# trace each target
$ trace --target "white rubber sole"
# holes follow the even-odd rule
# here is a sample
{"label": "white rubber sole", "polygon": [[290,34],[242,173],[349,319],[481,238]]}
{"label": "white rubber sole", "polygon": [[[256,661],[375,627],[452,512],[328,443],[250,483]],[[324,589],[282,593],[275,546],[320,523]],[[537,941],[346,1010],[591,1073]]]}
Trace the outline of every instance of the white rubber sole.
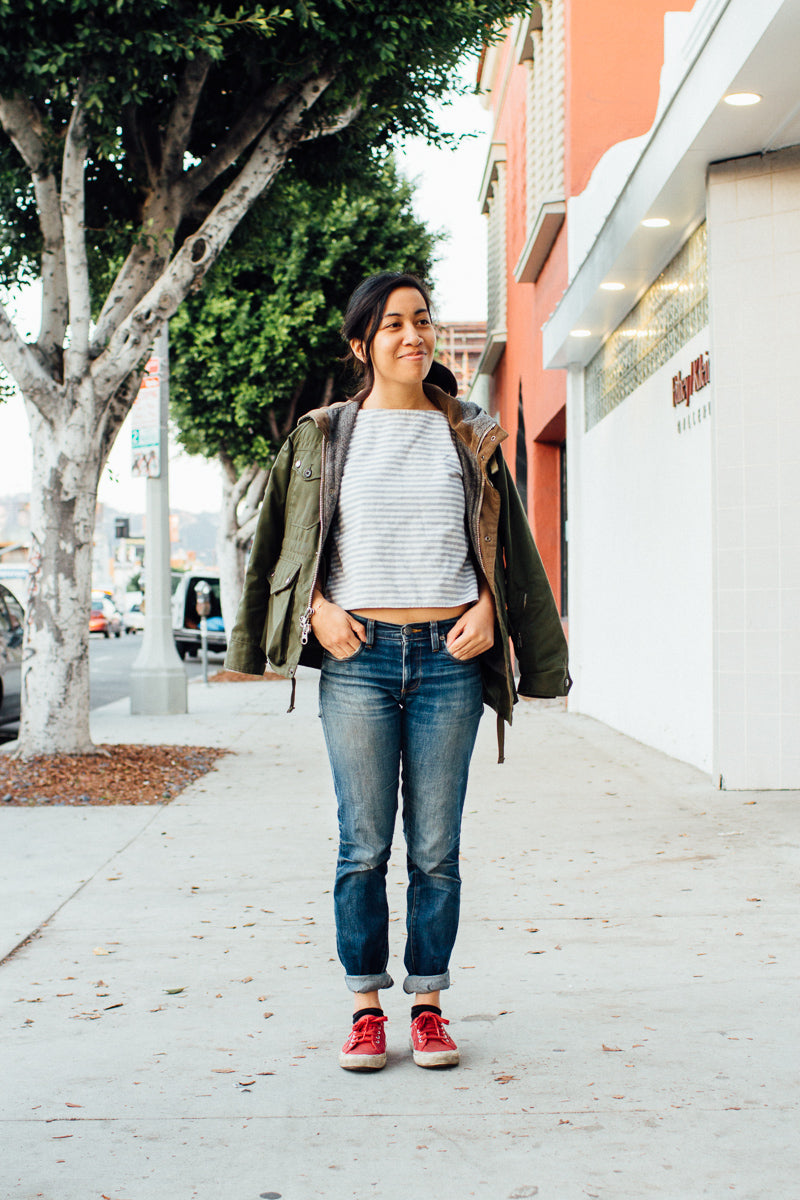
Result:
{"label": "white rubber sole", "polygon": [[412,1043],[413,1059],[416,1065],[425,1068],[447,1067],[459,1065],[460,1057],[458,1049],[433,1052],[419,1051],[414,1049]]}
{"label": "white rubber sole", "polygon": [[343,1069],[350,1070],[359,1070],[366,1071],[382,1069],[386,1064],[386,1054],[370,1054],[366,1055],[348,1054],[340,1051],[339,1060],[339,1064]]}

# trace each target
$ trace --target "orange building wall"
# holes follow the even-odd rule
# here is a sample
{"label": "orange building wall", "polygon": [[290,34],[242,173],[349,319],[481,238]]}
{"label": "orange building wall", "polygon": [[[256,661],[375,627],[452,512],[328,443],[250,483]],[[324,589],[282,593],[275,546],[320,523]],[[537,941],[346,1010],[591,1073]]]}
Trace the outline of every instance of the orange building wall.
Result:
{"label": "orange building wall", "polygon": [[578,195],[584,190],[598,161],[613,144],[645,133],[650,129],[656,112],[664,53],[664,14],[669,11],[691,11],[696,0],[614,0],[613,6],[597,4],[597,0],[568,0],[565,13],[566,69],[566,188],[568,196]]}
{"label": "orange building wall", "polygon": [[[566,223],[562,227],[536,283],[516,283],[513,272],[527,238],[526,187],[526,66],[514,65],[506,72],[514,46],[506,39],[491,100],[496,123],[492,141],[506,144],[506,220],[507,346],[492,378],[492,407],[509,436],[504,448],[511,472],[515,475],[519,393],[522,388],[528,463],[527,512],[556,600],[560,602],[561,570],[561,499],[559,446],[565,439],[566,380],[564,371],[543,369],[541,330],[563,294],[568,282]],[[656,111],[663,54],[663,24],[666,11],[690,11],[695,0],[616,0],[613,6],[598,5],[597,0],[567,0],[565,16],[565,196],[580,194],[605,151],[621,140],[643,134],[651,127]]]}

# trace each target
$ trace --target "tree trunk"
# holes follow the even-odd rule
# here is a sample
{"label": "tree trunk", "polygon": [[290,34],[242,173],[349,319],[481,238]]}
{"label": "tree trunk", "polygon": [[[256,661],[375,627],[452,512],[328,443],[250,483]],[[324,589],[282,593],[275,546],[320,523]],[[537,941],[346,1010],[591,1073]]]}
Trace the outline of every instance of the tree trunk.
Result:
{"label": "tree trunk", "polygon": [[247,555],[238,540],[238,508],[241,492],[236,480],[232,480],[227,471],[222,470],[223,485],[221,518],[218,528],[216,548],[218,567],[220,575],[221,605],[224,625],[227,635],[232,630],[238,605],[243,589]]}
{"label": "tree trunk", "polygon": [[34,450],[31,495],[31,555],[22,686],[23,700],[18,754],[23,757],[57,752],[71,754],[89,753],[94,749],[89,732],[89,620],[96,495],[102,463],[100,450],[92,452],[96,439],[84,423],[93,406],[93,396],[79,396],[66,420],[46,421],[32,403],[27,404]]}

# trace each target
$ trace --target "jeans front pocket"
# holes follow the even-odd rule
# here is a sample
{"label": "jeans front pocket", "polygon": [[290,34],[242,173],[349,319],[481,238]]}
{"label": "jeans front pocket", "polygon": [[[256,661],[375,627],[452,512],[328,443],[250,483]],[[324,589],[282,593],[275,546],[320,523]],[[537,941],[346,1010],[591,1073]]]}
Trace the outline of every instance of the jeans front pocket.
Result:
{"label": "jeans front pocket", "polygon": [[365,648],[366,643],[362,641],[354,652],[344,658],[338,658],[326,649],[323,652],[328,662],[345,664],[350,663],[360,656]]}

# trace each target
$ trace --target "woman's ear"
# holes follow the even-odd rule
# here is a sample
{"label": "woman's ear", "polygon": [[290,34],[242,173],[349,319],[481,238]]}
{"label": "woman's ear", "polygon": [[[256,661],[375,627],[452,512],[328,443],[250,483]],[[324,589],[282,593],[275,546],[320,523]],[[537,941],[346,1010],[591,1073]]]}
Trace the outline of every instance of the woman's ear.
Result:
{"label": "woman's ear", "polygon": [[350,339],[349,345],[354,356],[362,363],[366,363],[366,356],[365,354],[362,340],[358,339]]}

